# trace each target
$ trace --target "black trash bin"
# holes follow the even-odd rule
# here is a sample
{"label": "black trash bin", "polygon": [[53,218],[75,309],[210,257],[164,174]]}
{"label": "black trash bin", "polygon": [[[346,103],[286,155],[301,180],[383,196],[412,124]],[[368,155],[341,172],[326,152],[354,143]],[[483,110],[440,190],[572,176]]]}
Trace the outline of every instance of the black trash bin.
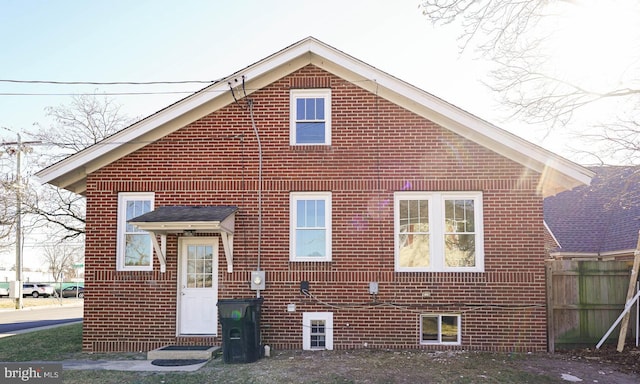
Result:
{"label": "black trash bin", "polygon": [[251,299],[227,299],[219,300],[217,304],[218,307],[219,317],[222,327],[222,336],[223,358],[225,363],[249,363],[258,360],[261,356],[261,347],[260,322],[262,298],[255,298]]}

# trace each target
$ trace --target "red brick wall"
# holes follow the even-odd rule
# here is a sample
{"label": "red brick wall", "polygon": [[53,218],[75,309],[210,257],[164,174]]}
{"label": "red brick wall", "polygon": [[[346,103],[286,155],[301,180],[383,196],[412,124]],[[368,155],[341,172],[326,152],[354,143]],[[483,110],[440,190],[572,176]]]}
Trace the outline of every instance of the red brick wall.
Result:
{"label": "red brick wall", "polygon": [[[252,94],[255,117],[263,148],[264,166],[262,268],[267,271],[262,316],[263,342],[275,348],[302,348],[302,312],[334,312],[334,348],[378,347],[383,348],[428,348],[419,345],[419,313],[462,313],[462,345],[458,348],[484,350],[546,350],[544,256],[541,197],[535,193],[539,175],[393,104],[310,65]],[[244,101],[218,111],[91,174],[87,181],[86,285],[84,351],[144,351],[168,344],[220,344],[220,338],[176,338],[177,236],[168,236],[167,273],[160,273],[156,258],[153,272],[116,272],[116,217],[118,192],[155,191],[155,205],[238,205],[234,243],[234,273],[226,273],[226,261],[220,248],[219,298],[248,298],[256,295],[249,287],[250,271],[257,269],[257,185],[258,163],[257,143]],[[482,191],[485,235],[485,273],[394,273],[393,192],[402,190],[447,191]],[[331,191],[333,208],[333,262],[320,263],[289,263],[289,193],[293,191]],[[289,147],[289,89],[302,86],[332,88],[332,146]],[[375,305],[343,306],[347,304],[370,304],[374,298],[367,292],[371,281],[380,282]],[[314,300],[299,293],[302,280],[309,281]],[[289,303],[296,303],[296,312],[286,312]],[[335,304],[341,308],[328,307],[320,302]]]}

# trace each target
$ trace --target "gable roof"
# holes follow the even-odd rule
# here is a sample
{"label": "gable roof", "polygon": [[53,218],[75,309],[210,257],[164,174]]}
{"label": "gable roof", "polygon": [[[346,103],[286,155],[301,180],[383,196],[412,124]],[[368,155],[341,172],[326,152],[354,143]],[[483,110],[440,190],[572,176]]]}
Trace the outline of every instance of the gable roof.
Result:
{"label": "gable roof", "polygon": [[593,173],[586,169],[493,125],[418,88],[394,77],[346,54],[312,37],[308,37],[268,57],[218,81],[105,139],[100,142],[40,171],[36,175],[41,181],[81,194],[85,192],[87,175],[143,147],[146,143],[155,141],[209,114],[234,102],[228,84],[242,84],[243,78],[249,94],[307,65],[312,64],[438,124],[466,138],[492,150],[543,175],[540,190],[546,196],[590,182]]}
{"label": "gable roof", "polygon": [[633,252],[637,244],[640,227],[640,167],[609,166],[609,167],[592,167],[596,174],[590,186],[582,186],[544,199],[544,220],[559,246],[554,252],[569,255],[581,254],[591,256],[602,256]]}

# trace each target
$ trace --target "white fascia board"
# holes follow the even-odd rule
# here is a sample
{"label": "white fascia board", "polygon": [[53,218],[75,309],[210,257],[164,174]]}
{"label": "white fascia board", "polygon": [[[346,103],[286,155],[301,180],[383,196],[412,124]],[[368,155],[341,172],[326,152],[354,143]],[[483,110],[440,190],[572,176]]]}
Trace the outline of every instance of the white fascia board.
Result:
{"label": "white fascia board", "polygon": [[[152,135],[157,139],[174,131],[234,101],[229,90],[229,83],[241,85],[241,80],[244,75],[247,95],[269,83],[310,63],[309,55],[304,55],[310,49],[307,44],[298,44],[284,50],[225,78],[182,100],[148,117],[88,148],[87,148],[35,174],[43,184],[61,178],[67,179],[68,175],[73,175],[62,187],[74,184],[90,173],[115,160],[144,146],[144,143],[136,144],[129,144],[148,134]],[[190,116],[179,124],[174,124],[168,129],[153,135],[154,130],[160,127],[178,121],[181,116]],[[210,108],[203,109],[199,114],[194,111],[217,98],[221,101]],[[108,160],[100,161],[101,157],[109,155],[113,154]],[[271,70],[280,69],[268,75]],[[120,151],[124,145],[128,147]],[[242,95],[236,95],[237,99]]]}
{"label": "white fascia board", "polygon": [[544,227],[550,235],[554,241],[556,245],[560,248],[562,248],[562,246],[557,239],[545,220],[543,220],[543,223]]}
{"label": "white fascia board", "polygon": [[[564,186],[546,194],[554,193],[564,188],[569,189],[577,185],[590,183],[593,173],[585,168],[532,144],[430,94],[348,55],[313,38],[306,38],[200,91],[110,137],[99,143],[36,174],[44,183],[60,178],[71,178],[67,185],[77,184],[86,175],[144,145],[128,145],[124,150],[121,145],[137,140],[163,126],[167,128],[154,133],[159,138],[234,101],[229,91],[229,83],[240,84],[243,75],[249,93],[269,83],[310,63],[346,79],[361,87],[379,95],[450,130],[521,164],[541,173],[550,168],[558,172],[551,172],[555,178],[554,183]],[[217,98],[221,100],[208,108],[200,108]],[[177,119],[188,115],[183,121]]]}
{"label": "white fascia board", "polygon": [[142,230],[158,233],[181,232],[187,230],[216,232],[222,230],[220,221],[206,221],[202,222],[135,222],[130,224]]}
{"label": "white fascia board", "polygon": [[[591,171],[489,123],[437,97],[339,51],[314,41],[313,56],[313,64],[340,76],[369,91],[377,94],[458,134],[490,149],[506,157],[538,172],[542,173],[551,168],[574,180],[555,180],[568,189],[583,184],[588,185],[595,174]],[[551,191],[544,195],[556,193]]]}
{"label": "white fascia board", "polygon": [[602,252],[601,253],[595,252],[565,252],[559,251],[550,253],[551,258],[560,258],[567,259],[571,258],[576,259],[585,258],[613,258],[620,257],[633,256],[635,249],[627,249],[625,250],[621,250]]}

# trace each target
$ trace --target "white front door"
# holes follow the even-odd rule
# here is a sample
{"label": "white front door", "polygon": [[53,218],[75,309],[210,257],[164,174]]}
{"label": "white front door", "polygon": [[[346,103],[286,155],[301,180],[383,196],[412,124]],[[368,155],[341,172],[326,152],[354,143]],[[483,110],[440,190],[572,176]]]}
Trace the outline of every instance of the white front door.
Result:
{"label": "white front door", "polygon": [[218,273],[218,237],[182,237],[179,242],[180,280],[178,289],[179,299],[178,312],[179,334],[184,335],[200,334],[207,335],[213,335],[217,333],[217,291],[218,283],[217,279]]}

